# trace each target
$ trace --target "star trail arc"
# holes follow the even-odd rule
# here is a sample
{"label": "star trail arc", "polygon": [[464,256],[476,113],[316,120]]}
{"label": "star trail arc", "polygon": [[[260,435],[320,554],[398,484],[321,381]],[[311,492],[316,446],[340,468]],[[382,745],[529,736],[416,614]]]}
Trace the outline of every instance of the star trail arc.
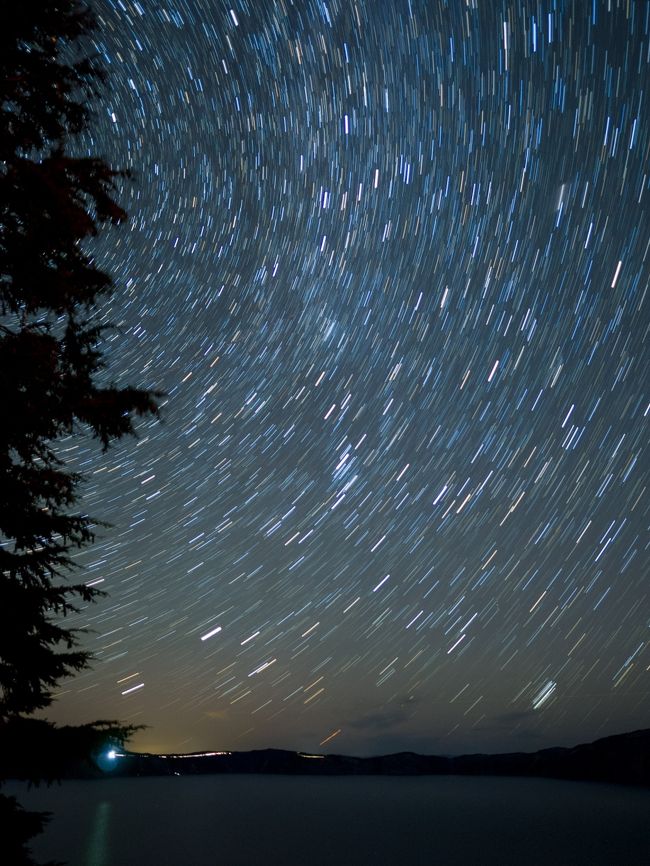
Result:
{"label": "star trail arc", "polygon": [[98,660],[93,670],[65,684],[55,711],[63,719],[116,716],[154,726],[138,742],[164,751],[279,746],[312,750],[335,736],[338,750],[528,748],[643,726],[648,719],[648,363],[650,6],[637,0],[580,3],[507,0],[496,2],[244,2],[98,0],[96,45],[111,78],[87,147],[134,171],[138,182],[122,190],[131,225],[97,240],[96,255],[117,280],[118,291],[101,316],[119,325],[106,346],[112,370],[126,380],[167,391],[164,423],[142,427],[140,439],[100,456],[81,440],[67,443],[66,454],[87,474],[86,510],[114,524],[79,560],[110,597],[79,615]]}

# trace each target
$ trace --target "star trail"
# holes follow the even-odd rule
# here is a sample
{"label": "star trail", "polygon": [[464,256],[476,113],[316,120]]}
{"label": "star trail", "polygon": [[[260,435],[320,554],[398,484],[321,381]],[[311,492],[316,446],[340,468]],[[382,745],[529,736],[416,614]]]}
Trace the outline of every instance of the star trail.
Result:
{"label": "star trail", "polygon": [[84,509],[113,525],[79,558],[89,582],[110,594],[71,623],[91,629],[85,643],[97,655],[93,669],[65,683],[50,717],[76,722],[105,717],[150,725],[132,744],[153,751],[275,747],[355,753],[540,748],[647,726],[650,715],[650,590],[648,562],[648,288],[650,269],[650,4],[635,0],[428,0],[228,0],[98,0],[95,47],[110,76],[92,131],[80,146],[136,173],[120,195],[131,222],[96,241],[96,255],[118,286],[101,317],[119,326],[106,344],[111,373],[122,381],[167,391],[162,423],[142,424],[138,442],[123,442],[103,456],[85,440],[69,439],[65,455],[86,474]]}

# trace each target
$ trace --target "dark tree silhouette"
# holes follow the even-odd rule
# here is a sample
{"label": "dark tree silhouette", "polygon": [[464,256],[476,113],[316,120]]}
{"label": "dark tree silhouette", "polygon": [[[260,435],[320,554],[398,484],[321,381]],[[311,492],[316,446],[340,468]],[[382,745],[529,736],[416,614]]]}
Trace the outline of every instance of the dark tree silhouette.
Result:
{"label": "dark tree silhouette", "polygon": [[[59,443],[66,438],[81,435],[94,436],[104,449],[113,441],[134,432],[134,417],[158,415],[158,393],[108,382],[101,347],[104,326],[97,324],[98,307],[115,290],[111,277],[98,268],[85,243],[107,224],[121,224],[127,216],[115,199],[117,182],[127,174],[113,169],[100,157],[75,155],[82,152],[76,136],[90,128],[90,104],[99,97],[104,74],[87,52],[96,22],[91,12],[76,0],[21,0],[0,14],[0,382],[0,613],[0,780],[7,777],[8,743],[22,739],[17,733],[28,715],[51,704],[53,687],[64,677],[89,665],[90,655],[79,646],[79,633],[66,627],[64,616],[98,596],[96,588],[69,581],[74,550],[93,542],[95,521],[77,510],[81,476],[66,465]],[[101,740],[125,738],[129,730],[102,723],[78,735],[83,748]],[[38,817],[26,815],[4,797],[0,812],[15,811],[17,833],[27,838],[40,827]],[[22,841],[8,862],[32,862]],[[43,765],[30,771],[35,778],[52,775]]]}

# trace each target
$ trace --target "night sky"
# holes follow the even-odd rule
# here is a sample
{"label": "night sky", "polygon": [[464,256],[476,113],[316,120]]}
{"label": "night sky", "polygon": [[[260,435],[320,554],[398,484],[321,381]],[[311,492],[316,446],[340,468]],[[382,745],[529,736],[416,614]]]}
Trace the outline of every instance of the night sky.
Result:
{"label": "night sky", "polygon": [[97,43],[109,72],[109,86],[84,147],[137,174],[120,198],[130,215],[129,226],[102,234],[96,256],[118,287],[101,316],[121,326],[106,346],[112,373],[122,381],[167,391],[163,423],[142,423],[140,441],[124,441],[103,456],[85,439],[66,441],[66,455],[88,475],[82,507],[113,525],[80,557],[86,580],[110,593],[69,623],[92,628],[85,644],[97,654],[93,669],[64,683],[50,717],[64,723],[107,717],[151,725],[131,746],[155,751],[276,747],[363,754],[409,749],[432,752],[531,749],[584,741],[650,724],[650,581],[648,563],[648,288],[650,267],[650,4],[639,0],[326,0],[139,0],[100,0]]}

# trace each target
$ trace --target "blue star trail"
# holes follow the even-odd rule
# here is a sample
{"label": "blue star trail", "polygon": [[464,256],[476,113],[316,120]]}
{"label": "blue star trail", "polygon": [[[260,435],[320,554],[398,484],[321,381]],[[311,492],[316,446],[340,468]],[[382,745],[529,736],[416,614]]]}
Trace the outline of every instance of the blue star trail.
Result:
{"label": "blue star trail", "polygon": [[86,475],[84,508],[112,525],[79,560],[90,582],[110,593],[71,623],[91,629],[84,642],[97,655],[94,669],[64,684],[52,715],[67,722],[107,716],[152,726],[133,741],[147,750],[280,747],[364,753],[410,748],[426,751],[538,748],[646,726],[650,711],[650,577],[648,565],[648,289],[650,270],[650,5],[639,0],[457,2],[405,0],[302,1],[100,0],[95,47],[110,76],[90,135],[78,145],[135,172],[120,194],[131,222],[98,238],[94,254],[116,280],[117,292],[100,314],[117,325],[106,344],[111,376],[167,392],[162,424],[142,424],[139,438],[101,455],[87,441],[70,439],[66,454]]}

